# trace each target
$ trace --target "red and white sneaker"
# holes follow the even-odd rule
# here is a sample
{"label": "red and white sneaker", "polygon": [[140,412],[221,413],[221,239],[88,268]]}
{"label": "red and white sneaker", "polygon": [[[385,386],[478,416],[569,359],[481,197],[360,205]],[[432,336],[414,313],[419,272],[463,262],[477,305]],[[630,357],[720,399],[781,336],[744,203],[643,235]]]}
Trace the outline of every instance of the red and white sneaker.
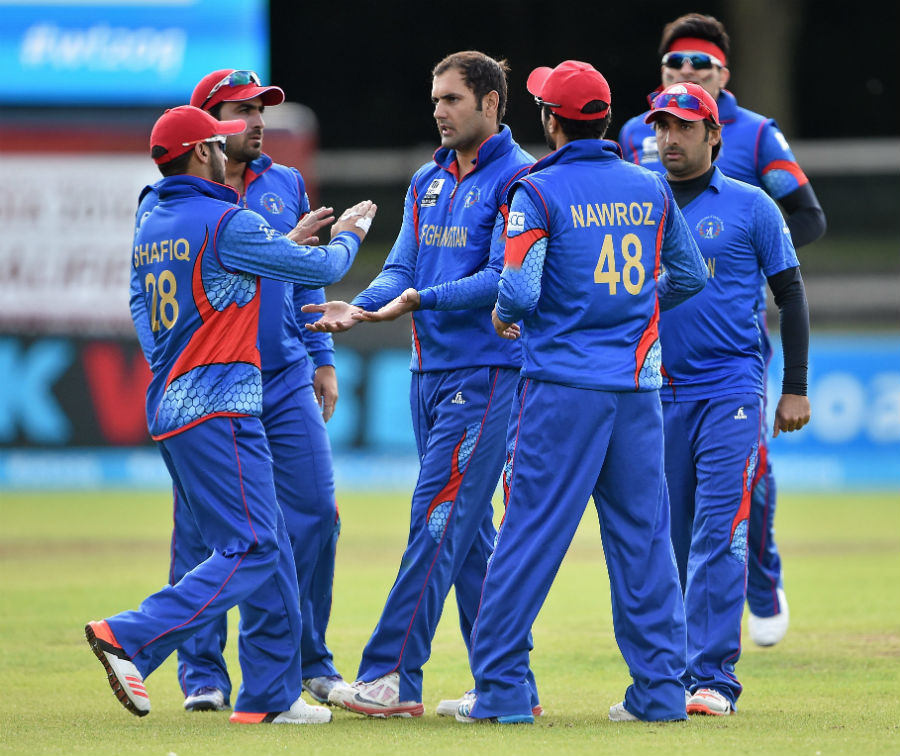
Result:
{"label": "red and white sneaker", "polygon": [[237,724],[324,724],[332,721],[332,712],[325,707],[307,704],[302,698],[298,698],[291,706],[288,711],[280,712],[250,712],[234,711],[230,716],[230,722]]}
{"label": "red and white sneaker", "polygon": [[421,702],[407,701],[399,701],[399,673],[394,672],[369,682],[365,682],[358,680],[348,687],[341,686],[330,691],[328,699],[329,703],[340,706],[354,712],[377,718],[396,717],[418,717],[424,715],[424,706]]}
{"label": "red and white sneaker", "polygon": [[144,716],[149,713],[151,707],[149,697],[144,686],[142,677],[137,669],[116,639],[106,620],[89,622],[85,627],[85,635],[91,648],[106,670],[111,688],[122,705],[136,716]]}
{"label": "red and white sneaker", "polygon": [[696,714],[720,716],[726,716],[731,714],[733,709],[731,702],[723,695],[715,689],[707,688],[700,688],[695,691],[687,702],[686,707],[687,714]]}

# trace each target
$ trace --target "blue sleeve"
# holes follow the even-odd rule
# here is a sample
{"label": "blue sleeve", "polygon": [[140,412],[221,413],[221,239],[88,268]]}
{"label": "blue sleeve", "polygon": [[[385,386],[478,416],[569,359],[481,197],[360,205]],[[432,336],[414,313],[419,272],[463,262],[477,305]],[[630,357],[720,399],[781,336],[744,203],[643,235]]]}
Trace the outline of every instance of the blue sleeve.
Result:
{"label": "blue sleeve", "polygon": [[767,278],[784,270],[800,266],[793,244],[791,234],[778,207],[772,199],[762,192],[757,192],[751,209],[752,219],[749,225],[752,244],[756,252],[760,267]]}
{"label": "blue sleeve", "polygon": [[756,155],[756,171],[759,185],[774,199],[779,200],[807,183],[808,179],[797,162],[785,138],[775,122],[770,119],[763,124],[758,141]]}
{"label": "blue sleeve", "polygon": [[320,288],[313,289],[294,285],[293,290],[293,298],[296,321],[300,326],[301,340],[315,367],[335,364],[333,339],[330,333],[326,332],[311,331],[303,327],[305,323],[312,323],[320,317],[320,313],[303,313],[300,308],[305,304],[323,304],[326,300],[324,289]]}
{"label": "blue sleeve", "polygon": [[315,287],[333,284],[342,278],[349,269],[360,246],[359,238],[351,232],[340,233],[327,245],[314,247],[296,244],[269,225],[263,217],[251,210],[239,210],[232,213],[218,234],[217,247],[221,264],[228,270],[239,270],[274,279]]}
{"label": "blue sleeve", "polygon": [[629,119],[623,126],[618,135],[618,143],[622,151],[624,160],[633,163],[640,163],[634,143],[633,145],[632,136],[633,128],[632,123],[633,119]]}
{"label": "blue sleeve", "polygon": [[412,183],[407,192],[401,229],[381,271],[365,290],[354,297],[351,303],[369,311],[374,311],[396,298],[405,290],[414,286],[416,265],[418,250],[414,218],[415,213]]}
{"label": "blue sleeve", "polygon": [[297,182],[299,205],[298,220],[302,219],[303,216],[310,212],[310,205],[308,195],[305,187],[305,183],[298,169],[292,167],[290,169],[296,178]]}
{"label": "blue sleeve", "polygon": [[498,284],[503,265],[506,223],[502,213],[498,212],[492,231],[489,259],[485,267],[472,275],[421,290],[419,309],[456,310],[479,308],[493,305],[497,298]]}
{"label": "blue sleeve", "polygon": [[[130,277],[130,298],[129,303],[132,319],[140,346],[147,362],[151,365],[151,356],[155,342],[145,300],[143,283],[134,267],[132,265]],[[158,202],[158,195],[152,186],[146,186],[141,193],[135,219],[135,236],[144,219]]]}
{"label": "blue sleeve", "polygon": [[541,281],[549,234],[548,220],[544,211],[536,206],[526,191],[520,190],[514,194],[510,209],[506,245],[506,264],[500,277],[496,310],[499,318],[506,323],[518,322],[534,311],[540,298],[541,290]]}
{"label": "blue sleeve", "polygon": [[660,275],[657,284],[657,294],[661,311],[668,310],[686,300],[703,289],[707,282],[708,270],[704,260],[685,220],[674,200],[668,183],[659,177],[665,196],[667,210],[661,250],[661,261],[665,269]]}

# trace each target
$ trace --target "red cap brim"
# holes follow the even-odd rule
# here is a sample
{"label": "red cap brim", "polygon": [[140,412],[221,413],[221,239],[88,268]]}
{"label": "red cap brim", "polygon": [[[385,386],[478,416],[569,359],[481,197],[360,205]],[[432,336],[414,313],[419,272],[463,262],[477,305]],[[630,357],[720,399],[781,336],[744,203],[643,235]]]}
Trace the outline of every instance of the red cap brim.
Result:
{"label": "red cap brim", "polygon": [[276,86],[259,87],[253,84],[248,84],[243,86],[233,87],[224,87],[215,93],[209,101],[203,105],[203,109],[208,111],[214,106],[223,102],[237,102],[249,100],[260,97],[264,106],[276,106],[285,101],[285,95],[282,89]]}
{"label": "red cap brim", "polygon": [[227,121],[221,121],[217,122],[217,130],[215,135],[222,136],[227,136],[242,133],[246,128],[246,123],[242,120],[229,120]]}

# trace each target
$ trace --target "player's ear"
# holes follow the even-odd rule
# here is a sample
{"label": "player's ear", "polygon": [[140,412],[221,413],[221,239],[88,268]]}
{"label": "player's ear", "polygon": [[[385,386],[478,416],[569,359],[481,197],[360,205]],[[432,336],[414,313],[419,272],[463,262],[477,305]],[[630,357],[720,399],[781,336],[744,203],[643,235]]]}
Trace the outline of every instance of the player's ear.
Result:
{"label": "player's ear", "polygon": [[484,96],[482,100],[482,108],[485,112],[486,116],[496,116],[499,106],[499,94],[496,90],[492,90]]}

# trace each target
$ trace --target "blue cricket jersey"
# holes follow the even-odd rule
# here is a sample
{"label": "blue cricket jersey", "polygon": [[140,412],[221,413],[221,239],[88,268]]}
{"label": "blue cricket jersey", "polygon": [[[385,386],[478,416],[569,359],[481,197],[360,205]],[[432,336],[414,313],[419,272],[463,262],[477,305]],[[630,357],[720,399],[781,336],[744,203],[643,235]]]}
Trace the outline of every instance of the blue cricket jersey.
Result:
{"label": "blue cricket jersey", "polygon": [[155,185],[159,200],[141,221],[134,238],[131,281],[132,315],[153,375],[147,394],[148,427],[154,439],[163,439],[214,416],[259,416],[262,406],[262,387],[258,346],[259,276],[265,276],[318,287],[338,281],[348,270],[359,248],[359,237],[349,232],[340,233],[327,247],[298,246],[269,225],[258,213],[237,207],[238,194],[232,188],[191,175],[166,177]]}
{"label": "blue cricket jersey", "polygon": [[418,290],[421,300],[419,309],[412,314],[412,348],[411,371],[422,372],[486,366],[519,368],[522,360],[519,344],[499,338],[493,330],[490,316],[503,263],[508,188],[535,160],[514,141],[508,126],[502,125],[499,132],[480,144],[472,171],[459,178],[455,151],[443,148],[436,150],[433,161],[421,167],[413,176],[406,196],[402,228],[380,274],[352,302],[368,310],[376,310],[412,286]]}
{"label": "blue cricket jersey", "polygon": [[528,175],[515,184],[507,229],[506,266],[501,277],[496,311],[504,322],[523,320],[524,376],[576,387],[612,391],[649,391],[661,388],[658,324],[660,309],[674,306],[703,288],[706,278],[705,265],[665,182],[660,176],[623,161],[612,141],[584,139],[570,142],[536,163]]}
{"label": "blue cricket jersey", "polygon": [[764,345],[758,308],[759,291],[766,278],[799,264],[788,229],[779,209],[772,199],[758,188],[726,177],[720,169],[716,168],[706,189],[681,210],[708,266],[709,279],[705,290],[675,310],[662,314],[660,326],[665,382],[662,401],[694,400],[738,393],[763,393]]}

